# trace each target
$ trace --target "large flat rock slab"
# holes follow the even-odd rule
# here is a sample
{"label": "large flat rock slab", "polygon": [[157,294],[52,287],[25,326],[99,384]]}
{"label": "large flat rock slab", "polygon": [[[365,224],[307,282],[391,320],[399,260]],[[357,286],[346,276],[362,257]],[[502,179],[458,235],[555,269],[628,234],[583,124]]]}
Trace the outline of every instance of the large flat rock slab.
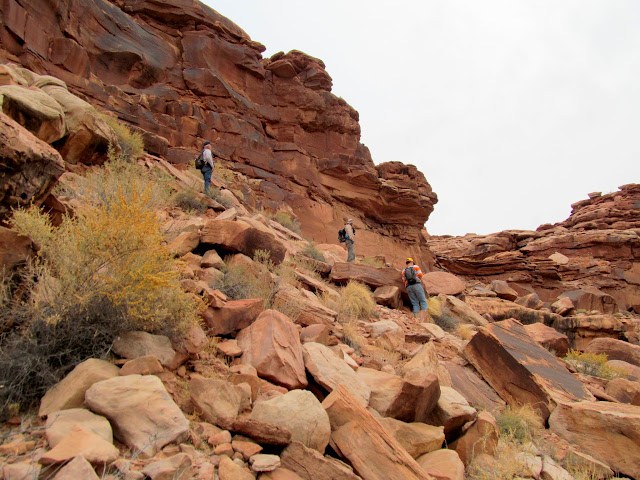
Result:
{"label": "large flat rock slab", "polygon": [[365,284],[374,289],[383,286],[395,286],[404,291],[404,286],[401,279],[401,272],[396,269],[388,267],[379,267],[363,264],[357,264],[352,262],[346,263],[341,263],[337,262],[333,266],[330,276],[330,280],[335,283],[346,284],[351,280],[355,280]]}
{"label": "large flat rock slab", "polygon": [[602,402],[578,402],[560,405],[554,410],[549,419],[550,429],[568,441],[579,446],[581,450],[601,461],[618,473],[635,478],[640,478],[640,406]]}
{"label": "large flat rock slab", "polygon": [[640,346],[636,345],[620,340],[608,338],[601,338],[593,340],[586,348],[585,353],[601,354],[606,354],[609,361],[610,360],[619,360],[640,367]]}
{"label": "large flat rock slab", "polygon": [[483,377],[507,403],[514,405],[531,404],[545,420],[558,404],[586,400],[595,400],[578,379],[574,377],[558,359],[531,338],[522,324],[516,320],[510,319],[488,325],[480,330],[470,341],[464,350],[465,356]]}

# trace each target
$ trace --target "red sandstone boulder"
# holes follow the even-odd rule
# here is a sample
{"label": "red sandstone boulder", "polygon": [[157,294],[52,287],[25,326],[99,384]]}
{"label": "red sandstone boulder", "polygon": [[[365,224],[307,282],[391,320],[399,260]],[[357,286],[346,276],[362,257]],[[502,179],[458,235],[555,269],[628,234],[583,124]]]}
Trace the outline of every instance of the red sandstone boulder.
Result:
{"label": "red sandstone boulder", "polygon": [[358,281],[367,285],[373,288],[377,288],[383,286],[395,286],[401,289],[405,288],[401,280],[401,272],[393,268],[387,267],[377,267],[365,264],[349,263],[334,263],[329,279],[334,283],[345,284],[352,280]]}
{"label": "red sandstone boulder", "polygon": [[307,386],[307,381],[305,371],[305,364],[298,331],[292,321],[283,314],[274,310],[266,310],[260,314],[252,325],[242,330],[236,337],[239,345],[243,350],[242,362],[250,364],[256,368],[258,375],[277,384],[289,389],[303,388]]}
{"label": "red sandstone boulder", "polygon": [[3,175],[0,181],[0,219],[6,219],[11,213],[11,209],[32,204],[41,205],[53,188],[58,178],[64,171],[64,163],[59,153],[46,143],[29,133],[26,129],[0,111],[0,160],[3,166]]}
{"label": "red sandstone boulder", "polygon": [[618,339],[633,333],[635,329],[635,325],[630,319],[623,317],[618,317],[611,315],[587,315],[582,313],[575,315],[556,318],[549,324],[556,330],[568,337],[571,347],[578,350],[585,350],[594,339]]}
{"label": "red sandstone boulder", "polygon": [[536,310],[540,310],[544,305],[544,304],[536,293],[531,293],[517,299],[516,303],[525,307],[530,308]]}
{"label": "red sandstone boulder", "polygon": [[423,275],[422,282],[423,286],[430,296],[433,296],[441,294],[450,295],[456,295],[462,293],[466,287],[465,283],[459,277],[447,272],[428,272]]}
{"label": "red sandstone boulder", "polygon": [[15,271],[20,266],[26,264],[27,259],[31,257],[34,253],[34,245],[30,238],[18,234],[16,231],[0,226],[0,270],[9,273]]}
{"label": "red sandstone boulder", "polygon": [[557,404],[580,400],[591,400],[595,399],[585,389],[581,382],[573,376],[559,360],[533,340],[527,333],[523,325],[512,319],[495,323],[483,328],[474,335],[465,348],[464,355],[483,377],[508,403],[518,405],[531,404],[545,420]]}
{"label": "red sandstone boulder", "polygon": [[503,409],[506,404],[496,393],[473,369],[464,367],[453,363],[447,362],[445,367],[450,376],[451,382],[451,386],[466,399],[469,404],[474,405],[495,414]]}
{"label": "red sandstone boulder", "polygon": [[493,280],[490,285],[491,290],[495,292],[499,298],[511,301],[515,301],[519,296],[517,292],[508,285],[506,281],[500,280]]}
{"label": "red sandstone boulder", "polygon": [[456,391],[451,387],[441,386],[441,394],[434,409],[425,417],[424,422],[432,425],[443,426],[446,438],[450,441],[464,424],[475,419],[477,415],[476,409],[470,406],[461,394]]}
{"label": "red sandstone boulder", "polygon": [[269,252],[271,260],[277,264],[281,263],[286,253],[286,249],[282,242],[277,239],[274,235],[239,221],[218,220],[214,219],[206,223],[201,232],[200,243],[215,246],[229,251],[242,253],[252,258],[257,250],[264,250]]}
{"label": "red sandstone boulder", "polygon": [[132,331],[124,334],[117,338],[113,344],[113,351],[122,358],[133,359],[150,355],[154,356],[159,360],[161,364],[168,367],[172,365],[176,353],[173,349],[170,339],[163,335],[155,335],[141,331]]}
{"label": "red sandstone boulder", "polygon": [[640,477],[640,465],[637,461],[640,456],[640,407],[630,405],[605,402],[579,402],[575,403],[560,404],[550,416],[549,423],[551,431],[559,435],[571,443],[579,446],[581,450],[601,461],[617,472],[635,478]]}
{"label": "red sandstone boulder", "polygon": [[[354,474],[352,468],[345,463],[338,460],[330,456],[324,456],[316,450],[305,447],[301,442],[292,442],[281,453],[281,465],[304,480],[358,480],[361,478]],[[280,478],[274,476],[272,480],[280,480]]]}
{"label": "red sandstone boulder", "polygon": [[402,304],[401,291],[399,287],[395,286],[381,286],[376,288],[374,292],[374,299],[377,304],[385,306],[396,309]]}
{"label": "red sandstone boulder", "polygon": [[595,310],[607,314],[617,313],[619,309],[617,302],[612,296],[605,293],[594,287],[586,287],[581,289],[563,293],[560,297],[565,297],[570,299],[577,310],[582,310],[590,312]]}
{"label": "red sandstone boulder", "polygon": [[500,432],[495,418],[488,412],[484,411],[479,413],[477,419],[470,425],[464,429],[462,435],[448,446],[457,452],[462,462],[468,465],[475,457],[481,454],[487,454],[492,456],[496,453]]}
{"label": "red sandstone boulder", "polygon": [[263,311],[264,307],[264,303],[263,299],[244,299],[228,301],[219,308],[209,308],[204,316],[210,335],[226,335],[248,327],[254,322]]}
{"label": "red sandstone boulder", "polygon": [[464,480],[465,476],[464,474],[465,470],[464,464],[459,457],[455,450],[442,449],[422,455],[417,461],[421,468],[433,478],[437,480]]}
{"label": "red sandstone boulder", "polygon": [[556,330],[543,324],[535,323],[536,324],[526,325],[524,327],[526,331],[532,339],[542,345],[546,349],[554,352],[557,357],[563,358],[567,353],[570,347],[568,337],[560,333]]}
{"label": "red sandstone boulder", "polygon": [[235,419],[239,412],[242,398],[237,386],[220,379],[195,377],[190,380],[189,387],[189,391],[192,403],[207,422],[217,424],[219,418],[231,419]]}
{"label": "red sandstone boulder", "polygon": [[57,464],[64,463],[78,456],[82,456],[91,464],[103,465],[108,464],[116,460],[119,455],[118,449],[110,442],[90,431],[85,430],[78,426],[73,426],[69,432],[50,450],[41,457],[39,462],[44,465]]}
{"label": "red sandstone boulder", "polygon": [[640,346],[631,344],[623,341],[609,338],[598,338],[589,343],[585,349],[585,353],[602,354],[606,354],[609,360],[619,360],[624,361],[636,366],[640,366]]}
{"label": "red sandstone boulder", "polygon": [[411,456],[415,459],[424,454],[437,450],[441,448],[445,440],[444,427],[428,425],[424,423],[416,422],[407,423],[393,418],[383,418],[379,420],[383,427],[387,430],[394,436]]}
{"label": "red sandstone boulder", "polygon": [[636,381],[631,381],[621,378],[617,378],[608,382],[605,388],[605,392],[609,395],[613,397],[618,401],[622,403],[627,403],[633,405],[640,406],[640,382]]}

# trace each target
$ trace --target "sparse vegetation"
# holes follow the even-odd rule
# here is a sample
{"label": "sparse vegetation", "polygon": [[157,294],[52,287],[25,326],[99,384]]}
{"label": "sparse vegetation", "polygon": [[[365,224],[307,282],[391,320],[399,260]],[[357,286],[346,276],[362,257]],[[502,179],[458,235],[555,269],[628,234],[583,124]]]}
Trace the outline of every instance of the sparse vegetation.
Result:
{"label": "sparse vegetation", "polygon": [[[141,157],[144,153],[144,142],[141,134],[136,132],[132,132],[131,129],[117,119],[109,116],[103,115],[104,121],[114,130],[120,150],[120,157],[126,161],[134,161]],[[110,148],[110,156],[114,157],[115,153],[114,150]]]}
{"label": "sparse vegetation", "polygon": [[527,467],[526,455],[535,455],[535,453],[530,452],[528,447],[524,446],[512,436],[508,435],[503,435],[498,442],[496,452],[494,457],[479,456],[472,461],[467,468],[467,478],[470,480],[511,480],[515,478],[527,478],[531,475]]}
{"label": "sparse vegetation", "polygon": [[4,332],[0,353],[0,407],[4,416],[14,404],[27,409],[36,402],[52,384],[58,381],[77,364],[90,357],[104,357],[109,351],[114,337],[128,330],[142,330],[176,336],[197,320],[200,306],[197,299],[181,290],[175,261],[164,245],[156,210],[159,201],[151,179],[138,183],[139,176],[128,176],[122,172],[135,172],[112,162],[100,173],[96,171],[86,185],[101,178],[106,182],[99,191],[86,191],[85,202],[77,206],[73,217],[65,217],[61,225],[55,228],[47,216],[34,207],[15,211],[11,226],[22,234],[30,236],[39,247],[39,254],[26,271],[21,289],[26,296],[2,304],[0,331]]}
{"label": "sparse vegetation", "polygon": [[359,262],[359,263],[376,267],[384,267],[385,265],[384,261],[380,258],[376,257],[363,257]]}
{"label": "sparse vegetation", "polygon": [[291,216],[290,214],[284,211],[278,211],[272,214],[270,213],[265,214],[267,217],[275,221],[295,233],[300,234],[301,229],[301,225],[299,221]]}
{"label": "sparse vegetation", "polygon": [[367,343],[366,339],[363,335],[358,332],[356,323],[352,321],[342,324],[343,330],[342,329],[343,338],[343,342],[353,348],[357,351],[359,351],[361,347]]}
{"label": "sparse vegetation", "polygon": [[459,324],[456,329],[455,333],[461,338],[464,340],[470,340],[475,333],[474,329],[468,324]]}
{"label": "sparse vegetation", "polygon": [[515,441],[522,443],[534,440],[540,430],[543,426],[541,418],[530,405],[526,405],[518,407],[513,407],[508,405],[495,417],[502,436],[510,437]]}
{"label": "sparse vegetation", "polygon": [[301,253],[317,261],[326,262],[326,259],[322,253],[317,248],[312,242],[308,242],[306,246],[302,249]]}
{"label": "sparse vegetation", "polygon": [[230,184],[234,179],[234,175],[232,171],[221,164],[219,160],[214,159],[214,167],[212,172],[212,176],[223,182],[226,185]]}
{"label": "sparse vegetation", "polygon": [[322,295],[321,298],[326,306],[336,311],[344,317],[355,319],[367,319],[372,317],[375,312],[376,306],[371,290],[365,285],[356,281],[350,281],[347,285],[339,290],[339,299],[332,298],[328,295]]}
{"label": "sparse vegetation", "polygon": [[564,360],[575,368],[579,372],[588,375],[590,375],[607,379],[613,379],[625,376],[623,372],[619,369],[607,365],[607,361],[608,359],[606,354],[599,354],[585,353],[575,350],[571,350],[564,358]]}
{"label": "sparse vegetation", "polygon": [[181,190],[175,194],[173,200],[175,205],[183,210],[188,213],[203,213],[209,207],[201,201],[198,197],[195,191],[191,190]]}

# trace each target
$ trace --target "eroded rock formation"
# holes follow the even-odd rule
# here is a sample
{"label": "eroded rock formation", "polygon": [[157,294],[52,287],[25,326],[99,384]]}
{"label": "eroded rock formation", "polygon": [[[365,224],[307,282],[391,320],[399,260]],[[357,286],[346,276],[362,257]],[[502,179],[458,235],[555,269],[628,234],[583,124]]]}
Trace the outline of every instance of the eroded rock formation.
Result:
{"label": "eroded rock formation", "polygon": [[232,22],[198,1],[182,0],[155,1],[131,0],[112,2],[105,0],[74,1],[55,4],[42,0],[7,0],[0,14],[0,60],[17,63],[37,73],[51,75],[65,82],[71,91],[101,110],[110,110],[143,134],[147,151],[176,163],[191,161],[205,139],[213,141],[221,157],[250,179],[243,194],[250,205],[276,211],[285,202],[301,220],[303,233],[318,242],[335,242],[336,233],[348,216],[357,220],[359,254],[374,255],[384,251],[393,263],[410,253],[425,268],[434,265],[420,230],[438,200],[424,176],[415,167],[392,161],[375,166],[367,147],[360,143],[359,113],[331,92],[332,81],[322,61],[296,50],[263,58],[264,46],[256,42]]}

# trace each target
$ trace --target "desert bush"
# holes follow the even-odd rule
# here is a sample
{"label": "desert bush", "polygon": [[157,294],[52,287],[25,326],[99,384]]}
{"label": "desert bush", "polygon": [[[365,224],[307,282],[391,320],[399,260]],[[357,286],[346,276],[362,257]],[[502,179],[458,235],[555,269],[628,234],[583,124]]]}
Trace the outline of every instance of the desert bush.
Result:
{"label": "desert bush", "polygon": [[522,455],[529,452],[529,449],[511,436],[507,435],[500,438],[497,446],[495,456],[487,459],[484,455],[474,458],[467,468],[467,474],[466,478],[470,480],[510,480],[521,477],[526,478],[530,476],[529,468],[527,468],[526,461]]}
{"label": "desert bush", "polygon": [[178,192],[174,195],[173,200],[174,205],[178,207],[184,211],[190,213],[194,212],[197,213],[203,213],[209,207],[200,200],[197,194],[194,190],[186,189],[188,190],[182,190]]}
{"label": "desert bush", "polygon": [[234,179],[234,175],[232,171],[224,166],[218,161],[214,161],[214,168],[212,174],[212,176],[216,178],[226,184],[230,184]]}
{"label": "desert bush", "polygon": [[496,417],[496,421],[502,436],[507,436],[520,443],[534,440],[541,429],[543,425],[540,417],[529,404],[518,407],[514,407],[507,405]]}
{"label": "desert bush", "polygon": [[475,330],[468,324],[458,324],[457,328],[456,328],[455,332],[458,336],[464,340],[470,340],[475,333]]}
{"label": "desert bush", "polygon": [[445,331],[450,333],[454,333],[458,330],[459,320],[451,316],[447,313],[443,312],[441,300],[437,297],[432,297],[428,299],[428,313],[433,322]]}
{"label": "desert bush", "polygon": [[366,338],[361,334],[358,331],[356,323],[354,321],[350,321],[343,324],[342,325],[343,342],[358,351],[363,345],[367,344]]}
{"label": "desert bush", "polygon": [[[112,340],[124,331],[136,329],[176,337],[197,320],[200,306],[198,299],[181,290],[176,262],[163,244],[163,239],[151,196],[152,188],[148,181],[138,186],[134,183],[119,187],[111,186],[103,190],[104,196],[77,207],[73,217],[65,217],[59,227],[54,227],[46,216],[34,207],[16,211],[11,222],[15,230],[31,237],[39,247],[38,256],[29,267],[26,275],[28,295],[20,301],[2,305],[6,312],[1,316],[19,318],[19,326],[4,337],[0,350],[1,377],[0,400],[3,409],[16,402],[28,407],[48,388],[78,363],[90,357],[102,357],[109,351]],[[25,361],[35,373],[27,377],[17,361]],[[24,352],[25,360],[18,360]]]}
{"label": "desert bush", "polygon": [[354,319],[367,319],[372,317],[376,310],[376,304],[371,291],[366,285],[356,281],[350,281],[347,285],[339,290],[339,298],[336,299],[328,295],[321,295],[320,299],[327,307],[336,311],[343,316]]}
{"label": "desert bush", "polygon": [[572,350],[563,358],[566,362],[575,367],[578,372],[588,375],[590,375],[607,379],[614,379],[624,376],[624,372],[619,369],[607,365],[608,358],[606,354],[601,354],[583,353],[576,350]]}
{"label": "desert bush", "polygon": [[301,230],[301,225],[299,221],[291,216],[289,213],[282,211],[278,211],[272,214],[267,214],[267,217],[277,222],[283,226],[296,233],[299,234]]}
{"label": "desert bush", "polygon": [[307,242],[307,245],[302,249],[301,253],[317,261],[326,262],[326,259],[322,253],[317,248],[312,242]]}
{"label": "desert bush", "polygon": [[359,262],[359,263],[376,267],[384,267],[385,265],[384,261],[381,258],[368,256],[367,257],[363,257]]}
{"label": "desert bush", "polygon": [[[113,130],[116,136],[118,144],[120,147],[121,151],[120,155],[123,160],[130,161],[134,161],[141,157],[144,153],[144,142],[141,134],[136,132],[132,132],[131,129],[117,119],[109,116],[103,115],[104,120]],[[110,156],[114,156],[112,152]]]}

